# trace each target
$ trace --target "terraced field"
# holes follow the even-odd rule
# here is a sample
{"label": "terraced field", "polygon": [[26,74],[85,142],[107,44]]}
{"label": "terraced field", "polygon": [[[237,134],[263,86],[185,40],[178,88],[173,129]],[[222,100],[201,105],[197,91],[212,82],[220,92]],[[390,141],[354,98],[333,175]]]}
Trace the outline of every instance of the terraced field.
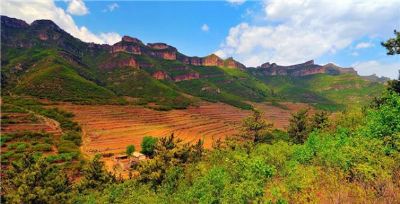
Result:
{"label": "terraced field", "polygon": [[44,117],[34,116],[30,113],[21,113],[11,112],[2,113],[2,120],[3,120],[2,124],[1,129],[2,134],[12,134],[16,133],[29,131],[30,132],[44,132],[52,134],[56,137],[61,137],[62,132],[58,124],[54,121]]}
{"label": "terraced field", "polygon": [[[234,134],[238,132],[242,119],[251,113],[225,104],[217,103],[207,103],[203,102],[197,107],[191,107],[185,110],[157,111],[141,107],[133,106],[103,105],[93,106],[65,104],[57,105],[57,107],[74,113],[76,121],[80,123],[84,131],[82,151],[90,155],[98,153],[116,153],[123,152],[127,145],[131,144],[135,145],[136,149],[140,151],[140,144],[144,136],[150,136],[161,137],[173,134],[187,142],[194,142],[200,139],[204,139],[206,148],[211,147],[214,140]],[[284,103],[281,107],[273,106],[266,104],[255,104],[257,108],[261,109],[264,113],[264,117],[275,125],[276,128],[285,128],[288,124],[288,120],[290,113],[309,106],[302,104]]]}

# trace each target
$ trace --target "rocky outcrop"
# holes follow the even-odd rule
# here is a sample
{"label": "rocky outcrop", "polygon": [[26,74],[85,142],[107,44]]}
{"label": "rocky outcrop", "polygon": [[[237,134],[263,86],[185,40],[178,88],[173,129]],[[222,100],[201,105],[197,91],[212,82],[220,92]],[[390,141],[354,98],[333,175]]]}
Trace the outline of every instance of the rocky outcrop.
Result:
{"label": "rocky outcrop", "polygon": [[231,57],[229,58],[227,58],[224,62],[224,66],[229,68],[233,68],[244,69],[246,68],[246,66],[235,60]]}
{"label": "rocky outcrop", "polygon": [[224,66],[224,61],[216,55],[214,54],[210,54],[212,55],[207,56],[202,59],[202,65],[205,66],[220,66],[220,67]]}
{"label": "rocky outcrop", "polygon": [[111,48],[111,53],[125,52],[128,53],[135,54],[139,55],[142,54],[142,47],[144,47],[144,44],[139,40],[138,39],[127,36],[123,36],[122,40],[121,41],[114,44]]}
{"label": "rocky outcrop", "polygon": [[123,58],[114,57],[114,58],[107,60],[107,62],[106,63],[101,65],[102,70],[103,69],[110,70],[116,68],[130,67],[131,68],[139,68],[139,65],[135,59],[133,58],[132,57],[123,59]]}
{"label": "rocky outcrop", "polygon": [[168,60],[176,60],[177,58],[177,49],[164,43],[148,43],[147,46],[149,49],[149,50],[148,54],[152,56]]}
{"label": "rocky outcrop", "polygon": [[169,77],[166,72],[162,71],[157,71],[152,74],[152,75],[155,79],[160,80],[164,80],[169,78]]}
{"label": "rocky outcrop", "polygon": [[272,63],[272,64],[268,62],[263,64],[254,70],[250,70],[256,74],[261,74],[267,76],[281,75],[296,76],[304,76],[318,74],[331,74],[331,75],[348,73],[349,74],[358,74],[353,68],[342,68],[330,63],[322,66],[314,63],[314,60],[311,60],[304,63],[293,65],[287,66],[283,66]]}
{"label": "rocky outcrop", "polygon": [[172,79],[176,82],[189,80],[198,79],[200,78],[200,77],[199,73],[195,72],[194,73],[190,73],[182,75],[176,76]]}

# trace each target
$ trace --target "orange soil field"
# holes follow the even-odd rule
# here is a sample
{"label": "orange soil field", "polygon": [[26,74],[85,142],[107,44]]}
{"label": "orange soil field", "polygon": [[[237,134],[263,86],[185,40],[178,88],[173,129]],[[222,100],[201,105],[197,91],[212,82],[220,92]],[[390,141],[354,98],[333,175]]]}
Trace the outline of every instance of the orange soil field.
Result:
{"label": "orange soil field", "polygon": [[[89,155],[100,153],[119,153],[124,152],[127,145],[131,144],[135,145],[137,151],[140,150],[140,144],[144,136],[150,136],[161,137],[170,135],[171,133],[187,142],[193,142],[203,138],[205,147],[210,148],[214,140],[232,135],[238,132],[242,119],[251,113],[225,104],[217,103],[208,103],[204,102],[197,107],[191,107],[185,110],[157,111],[141,107],[135,106],[103,105],[83,105],[61,104],[56,107],[75,113],[74,120],[80,123],[83,129],[83,140],[82,151]],[[273,123],[276,128],[285,128],[288,124],[288,120],[292,112],[309,107],[305,104],[293,103],[282,103],[286,108],[282,108],[265,104],[255,104],[256,107],[264,112],[264,117],[269,121]]]}
{"label": "orange soil field", "polygon": [[2,113],[1,115],[7,116],[10,119],[14,121],[14,122],[15,123],[2,125],[1,130],[2,133],[12,133],[29,131],[32,132],[46,132],[58,137],[61,136],[62,132],[59,126],[54,121],[47,118],[41,117],[43,118],[38,118],[37,121],[31,121],[28,119],[30,114],[28,113]]}

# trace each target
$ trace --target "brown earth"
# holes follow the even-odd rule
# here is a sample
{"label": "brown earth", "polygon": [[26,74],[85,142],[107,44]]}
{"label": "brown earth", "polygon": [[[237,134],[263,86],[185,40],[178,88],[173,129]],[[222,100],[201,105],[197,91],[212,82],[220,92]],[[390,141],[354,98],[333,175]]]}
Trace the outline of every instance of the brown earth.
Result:
{"label": "brown earth", "polygon": [[[83,144],[81,150],[86,154],[90,156],[98,153],[120,153],[125,151],[126,146],[131,144],[135,145],[137,151],[140,150],[140,144],[144,136],[150,136],[161,137],[170,135],[171,133],[187,142],[194,142],[200,139],[204,139],[205,148],[210,148],[214,140],[232,135],[238,133],[242,119],[251,113],[222,103],[209,103],[203,102],[197,107],[191,107],[184,110],[158,111],[136,106],[104,105],[91,106],[87,105],[59,104],[57,107],[74,113],[76,121],[80,123],[83,129]],[[281,129],[287,127],[289,118],[291,113],[308,107],[306,104],[283,103],[279,107],[266,104],[255,104],[256,107],[264,112],[264,117],[269,121],[273,123],[275,127]]]}
{"label": "brown earth", "polygon": [[[31,116],[33,114],[27,113],[1,113],[2,117],[6,117],[10,120],[14,122],[13,123],[7,124],[2,124],[1,128],[1,132],[2,134],[9,133],[14,133],[30,131],[31,132],[46,132],[52,134],[57,137],[61,136],[62,132],[62,131],[57,122],[48,118],[39,115]],[[30,119],[35,116],[35,120]]]}

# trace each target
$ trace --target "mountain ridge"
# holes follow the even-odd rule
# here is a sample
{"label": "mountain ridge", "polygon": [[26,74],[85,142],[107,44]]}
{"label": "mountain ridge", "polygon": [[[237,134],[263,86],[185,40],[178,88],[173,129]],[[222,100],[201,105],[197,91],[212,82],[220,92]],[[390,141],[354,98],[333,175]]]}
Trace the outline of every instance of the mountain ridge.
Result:
{"label": "mountain ridge", "polygon": [[[322,103],[340,107],[344,104],[359,103],[369,96],[353,96],[362,89],[378,91],[383,86],[376,83],[367,81],[358,76],[354,70],[342,68],[332,64],[322,65],[316,65],[313,61],[291,66],[282,66],[274,64],[266,64],[259,68],[248,68],[232,58],[222,59],[213,53],[205,57],[187,56],[181,53],[174,47],[165,43],[144,43],[139,39],[127,36],[122,37],[121,41],[112,45],[89,43],[83,42],[58,27],[54,22],[47,20],[37,20],[30,24],[18,19],[1,16],[2,57],[1,61],[2,67],[1,74],[3,93],[13,93],[29,95],[47,99],[85,103],[132,103],[141,105],[156,104],[159,109],[167,109],[184,108],[195,103],[198,99],[216,102],[222,102],[245,109],[251,109],[250,102],[281,101],[288,101],[312,103]],[[324,90],[319,90],[311,84],[321,79],[328,80]],[[274,78],[275,76],[292,77],[296,83],[285,83],[290,78]],[[334,77],[324,77],[329,74]],[[273,74],[275,72],[282,75]]]}
{"label": "mountain ridge", "polygon": [[[75,37],[75,39],[80,41],[88,46],[88,47],[100,49],[105,49],[114,54],[120,52],[125,52],[139,55],[143,54],[168,60],[177,60],[183,62],[184,64],[188,64],[196,66],[215,66],[232,68],[243,69],[254,68],[252,67],[247,67],[243,64],[230,57],[223,59],[213,53],[204,57],[188,56],[179,52],[177,48],[162,42],[150,43],[145,44],[140,39],[125,35],[122,37],[121,41],[117,42],[112,45],[91,43],[84,42]],[[290,75],[292,69],[301,69],[299,70],[308,69],[303,75],[301,71],[295,72],[295,76],[303,76],[318,73],[329,73],[333,72],[346,73],[352,73],[357,74],[353,68],[343,68],[331,63],[324,65],[320,65],[314,66],[314,59],[303,63],[285,66],[279,65],[275,63],[270,64],[269,61],[255,68],[258,69],[262,69],[266,75]],[[64,32],[72,37],[74,37],[64,31],[51,20],[36,20],[29,24],[22,20],[5,16],[1,16],[2,21],[2,25],[17,28],[23,28],[32,27],[39,30],[44,27],[50,28],[58,32]],[[49,41],[49,36],[47,33],[42,31],[37,34],[38,38],[43,41]],[[53,41],[60,37],[56,35],[57,36],[53,36]],[[322,70],[321,67],[325,67]]]}

